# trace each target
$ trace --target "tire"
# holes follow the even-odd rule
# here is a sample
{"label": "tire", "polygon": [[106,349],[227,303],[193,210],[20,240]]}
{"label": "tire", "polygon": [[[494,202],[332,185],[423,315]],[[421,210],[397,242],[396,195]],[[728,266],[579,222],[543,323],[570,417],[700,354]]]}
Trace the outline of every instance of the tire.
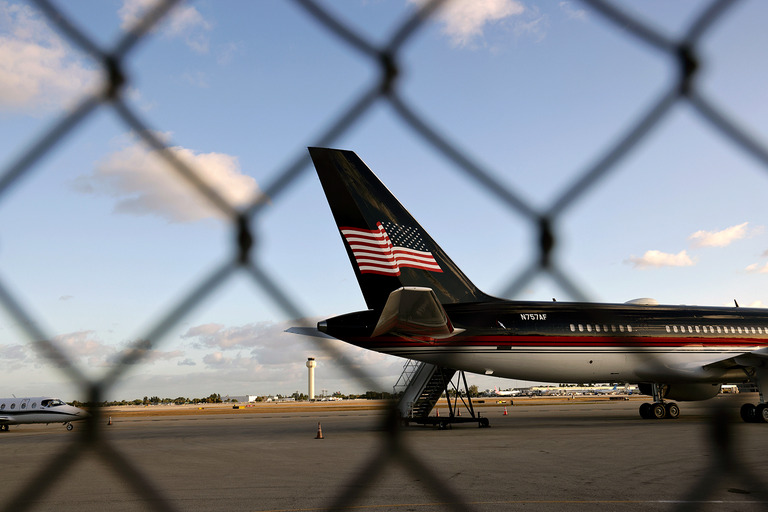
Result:
{"label": "tire", "polygon": [[760,404],[755,407],[755,421],[759,423],[768,423],[768,404]]}
{"label": "tire", "polygon": [[743,421],[750,423],[755,422],[756,418],[756,407],[752,404],[747,403],[743,404],[740,410],[740,415]]}
{"label": "tire", "polygon": [[664,419],[666,416],[666,409],[664,403],[657,403],[652,405],[651,411],[652,415],[652,418],[657,419]]}
{"label": "tire", "polygon": [[680,411],[679,407],[675,402],[671,402],[666,404],[666,417],[670,419],[676,419],[679,417]]}
{"label": "tire", "polygon": [[651,419],[652,415],[651,414],[651,407],[652,407],[650,403],[642,403],[639,409],[640,416],[644,419]]}

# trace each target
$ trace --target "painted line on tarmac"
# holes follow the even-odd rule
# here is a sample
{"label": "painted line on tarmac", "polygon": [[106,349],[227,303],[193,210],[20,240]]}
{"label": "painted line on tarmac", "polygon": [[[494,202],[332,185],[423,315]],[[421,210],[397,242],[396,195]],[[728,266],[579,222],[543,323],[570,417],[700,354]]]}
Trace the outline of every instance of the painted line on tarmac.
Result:
{"label": "painted line on tarmac", "polygon": [[[461,503],[440,502],[430,503],[417,503],[362,505],[343,507],[338,510],[394,509],[408,507],[417,507],[421,508],[434,507],[443,507],[453,505],[468,505],[472,506],[487,505],[532,504],[592,504],[596,505],[605,504],[629,505],[646,504],[727,504],[731,505],[766,504],[768,501],[758,501],[752,500],[748,501],[730,500],[674,500],[669,500],[516,500],[494,501],[480,501]],[[288,508],[260,510],[257,512],[306,512],[325,511],[328,507],[311,507],[309,508]]]}

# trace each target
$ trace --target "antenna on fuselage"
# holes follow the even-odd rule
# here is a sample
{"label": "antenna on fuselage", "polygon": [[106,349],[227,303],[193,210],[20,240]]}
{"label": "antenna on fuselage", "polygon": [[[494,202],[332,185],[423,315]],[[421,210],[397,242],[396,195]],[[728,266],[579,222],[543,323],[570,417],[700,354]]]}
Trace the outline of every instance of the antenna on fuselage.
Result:
{"label": "antenna on fuselage", "polygon": [[737,307],[738,309],[739,305],[736,299],[734,299],[735,307]]}

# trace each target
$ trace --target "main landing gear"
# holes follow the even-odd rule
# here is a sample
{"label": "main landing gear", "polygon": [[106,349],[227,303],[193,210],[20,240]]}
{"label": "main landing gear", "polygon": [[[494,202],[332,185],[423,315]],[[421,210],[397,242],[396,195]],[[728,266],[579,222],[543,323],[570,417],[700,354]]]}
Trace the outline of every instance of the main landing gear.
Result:
{"label": "main landing gear", "polygon": [[680,412],[680,410],[677,404],[673,402],[664,402],[659,384],[652,384],[653,403],[643,403],[639,409],[640,416],[644,419],[663,419],[667,418],[672,419],[678,419]]}
{"label": "main landing gear", "polygon": [[753,423],[764,423],[768,422],[768,404],[762,403],[756,406],[752,404],[747,403],[742,405],[740,412],[741,417],[744,422]]}
{"label": "main landing gear", "polygon": [[759,402],[756,406],[750,403],[746,403],[741,406],[740,415],[743,421],[749,423],[768,423],[768,403],[765,402],[768,400],[768,371],[764,368],[757,368],[752,372],[747,372],[748,377],[756,385],[759,395]]}
{"label": "main landing gear", "polygon": [[673,402],[662,403],[661,401],[657,403],[644,403],[639,407],[640,414],[643,419],[663,419],[667,418],[671,419],[675,419],[679,417],[680,411],[678,405]]}

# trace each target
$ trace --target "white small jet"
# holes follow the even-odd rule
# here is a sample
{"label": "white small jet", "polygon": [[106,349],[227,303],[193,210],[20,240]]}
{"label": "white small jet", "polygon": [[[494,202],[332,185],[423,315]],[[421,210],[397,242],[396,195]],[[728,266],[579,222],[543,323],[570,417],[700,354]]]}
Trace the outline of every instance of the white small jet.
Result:
{"label": "white small jet", "polygon": [[9,425],[43,423],[63,423],[70,432],[74,427],[71,422],[86,419],[90,414],[84,410],[67,404],[58,398],[46,397],[37,397],[15,398],[0,398],[0,431],[9,431]]}

